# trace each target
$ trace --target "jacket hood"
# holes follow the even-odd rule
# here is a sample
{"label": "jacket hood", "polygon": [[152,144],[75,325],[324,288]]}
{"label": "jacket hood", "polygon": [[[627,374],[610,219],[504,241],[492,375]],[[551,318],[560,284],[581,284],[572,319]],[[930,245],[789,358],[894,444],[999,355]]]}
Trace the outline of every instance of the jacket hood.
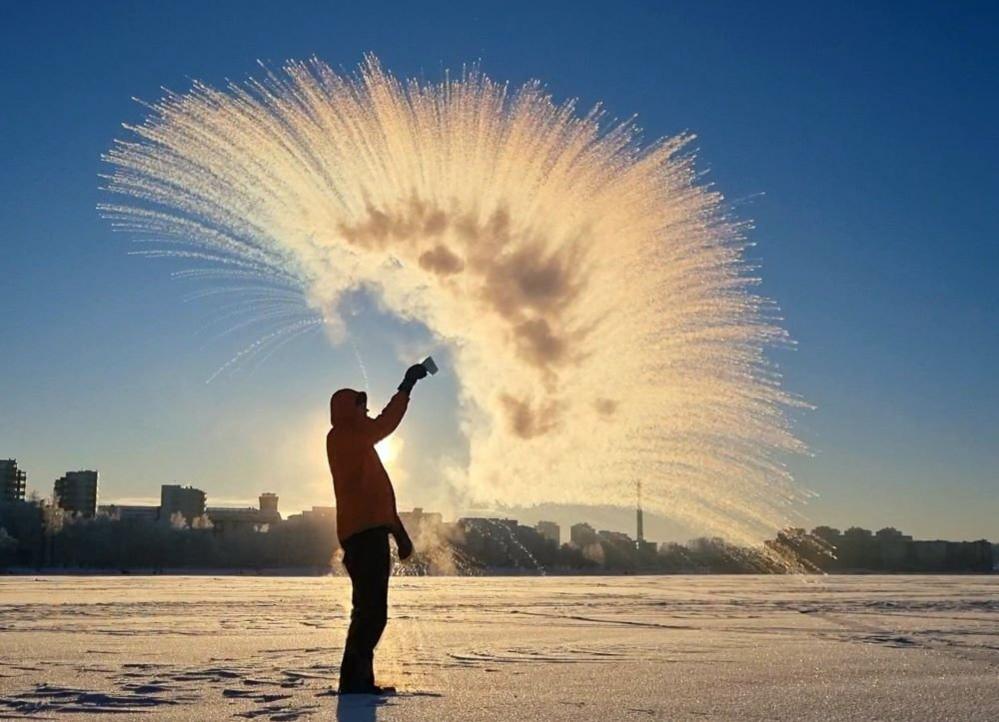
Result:
{"label": "jacket hood", "polygon": [[348,424],[364,415],[365,410],[358,406],[357,402],[360,392],[347,388],[336,391],[331,397],[330,402],[330,419],[333,426]]}

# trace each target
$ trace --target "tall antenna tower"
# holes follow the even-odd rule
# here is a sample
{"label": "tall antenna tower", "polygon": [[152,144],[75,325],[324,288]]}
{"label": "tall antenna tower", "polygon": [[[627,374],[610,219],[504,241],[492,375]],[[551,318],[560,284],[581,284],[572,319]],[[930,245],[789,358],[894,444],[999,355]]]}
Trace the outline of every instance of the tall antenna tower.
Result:
{"label": "tall antenna tower", "polygon": [[636,518],[636,532],[637,544],[640,545],[644,540],[643,517],[641,498],[642,484],[640,478],[637,482],[637,495]]}

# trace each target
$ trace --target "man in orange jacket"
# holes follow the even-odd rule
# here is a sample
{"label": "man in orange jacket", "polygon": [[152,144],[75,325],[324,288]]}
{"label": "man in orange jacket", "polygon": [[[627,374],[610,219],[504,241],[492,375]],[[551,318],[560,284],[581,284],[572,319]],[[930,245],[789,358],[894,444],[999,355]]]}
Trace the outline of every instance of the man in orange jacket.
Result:
{"label": "man in orange jacket", "polygon": [[367,394],[350,389],[341,389],[332,395],[330,405],[332,427],[327,437],[327,455],[333,481],[337,510],[337,535],[344,552],[344,562],[352,583],[352,613],[340,672],[339,692],[377,694],[386,691],[374,683],[373,654],[387,621],[387,594],[391,565],[388,538],[390,534],[395,538],[400,559],[405,560],[413,553],[412,543],[398,516],[393,487],[374,446],[398,427],[407,409],[410,393],[416,382],[427,375],[427,369],[421,363],[408,368],[398,391],[376,419],[367,417]]}

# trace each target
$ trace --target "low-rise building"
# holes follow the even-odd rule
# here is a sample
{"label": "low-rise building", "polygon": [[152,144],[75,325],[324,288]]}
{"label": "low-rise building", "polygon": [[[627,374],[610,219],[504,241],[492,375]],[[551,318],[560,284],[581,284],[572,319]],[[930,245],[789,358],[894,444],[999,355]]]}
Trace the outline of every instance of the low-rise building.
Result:
{"label": "low-rise building", "polygon": [[114,519],[122,521],[136,521],[152,523],[156,522],[159,517],[160,507],[151,505],[134,505],[116,504],[112,503],[98,506],[98,511]]}
{"label": "low-rise building", "polygon": [[324,525],[329,524],[335,526],[336,520],[336,508],[332,506],[314,506],[309,510],[304,510],[297,514],[289,515],[287,521],[291,523],[302,523]]}
{"label": "low-rise building", "polygon": [[417,507],[410,511],[402,511],[398,512],[399,517],[404,526],[412,537],[416,537],[433,535],[438,534],[443,523],[443,518],[441,514],[436,512],[425,512],[421,507]]}
{"label": "low-rise building", "polygon": [[600,530],[597,534],[600,540],[623,547],[632,548],[636,547],[635,541],[626,533],[608,530]]}
{"label": "low-rise building", "polygon": [[642,539],[636,542],[637,549],[641,557],[646,558],[654,557],[657,553],[658,546],[655,542]]}
{"label": "low-rise building", "polygon": [[245,531],[264,532],[269,531],[271,525],[281,523],[281,516],[278,510],[278,495],[269,492],[265,492],[259,496],[259,507],[210,507],[205,511],[215,533],[222,535],[238,531]]}

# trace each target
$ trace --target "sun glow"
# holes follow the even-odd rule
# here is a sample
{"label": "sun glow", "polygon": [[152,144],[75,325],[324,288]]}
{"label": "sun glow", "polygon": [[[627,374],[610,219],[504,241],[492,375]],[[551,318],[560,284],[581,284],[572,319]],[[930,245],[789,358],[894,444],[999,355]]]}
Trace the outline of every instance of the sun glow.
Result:
{"label": "sun glow", "polygon": [[400,438],[395,436],[390,436],[377,443],[375,448],[383,464],[387,466],[393,465],[398,456],[402,443]]}

